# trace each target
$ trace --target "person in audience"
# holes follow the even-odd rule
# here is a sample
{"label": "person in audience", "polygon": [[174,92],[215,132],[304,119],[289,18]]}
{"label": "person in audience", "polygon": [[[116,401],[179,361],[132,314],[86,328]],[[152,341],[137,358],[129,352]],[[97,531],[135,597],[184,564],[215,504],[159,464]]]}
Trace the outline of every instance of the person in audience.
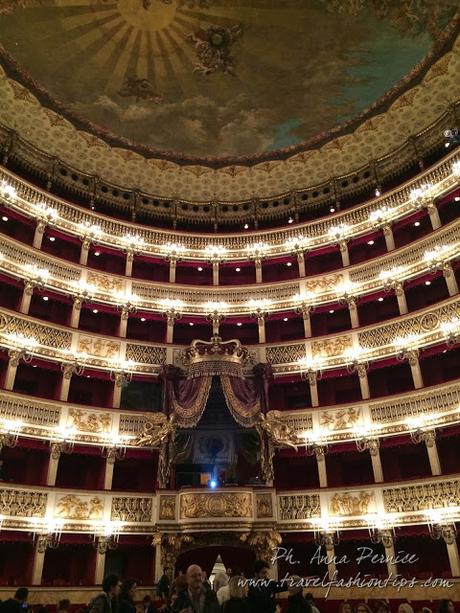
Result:
{"label": "person in audience", "polygon": [[297,575],[292,575],[290,579],[288,591],[289,591],[287,613],[311,613],[311,606],[303,596],[303,589],[301,585],[301,577]]}
{"label": "person in audience", "polygon": [[118,613],[136,613],[135,599],[137,588],[137,581],[131,578],[128,578],[123,581],[120,592],[118,608]]}
{"label": "person in audience", "polygon": [[340,603],[339,609],[339,613],[352,613],[352,606],[350,602],[346,600]]}
{"label": "person in audience", "polygon": [[116,574],[111,574],[104,578],[102,586],[103,591],[90,602],[89,609],[89,613],[113,613],[116,608],[116,602],[120,593],[121,583],[120,578]]}
{"label": "person in audience", "polygon": [[[360,602],[355,605],[354,609],[354,613],[372,613],[372,611],[370,607],[366,604],[362,602]],[[410,612],[405,612],[408,613]]]}
{"label": "person in audience", "polygon": [[14,597],[4,601],[0,605],[0,613],[20,613],[24,612],[27,608],[28,588],[20,588],[16,590]]}
{"label": "person in audience", "polygon": [[[227,567],[226,569],[226,573],[229,578],[229,579],[233,576],[234,572],[233,574],[233,569],[231,567]],[[235,574],[237,574],[236,572]]]}
{"label": "person in audience", "polygon": [[158,583],[156,587],[156,591],[157,595],[161,598],[165,598],[166,600],[169,598],[170,588],[170,569],[166,567],[163,570],[163,574]]}
{"label": "person in audience", "polygon": [[266,562],[262,560],[257,560],[254,566],[253,575],[253,579],[254,585],[249,584],[248,595],[248,602],[251,613],[274,613],[276,608],[275,594],[286,590],[286,587],[270,579],[269,574],[270,565]]}
{"label": "person in audience", "polygon": [[157,613],[155,606],[154,606],[151,598],[149,595],[145,595],[142,601],[142,609],[143,613]]}
{"label": "person in audience", "polygon": [[398,608],[398,613],[414,613],[414,611],[412,607],[409,603],[401,603]]}
{"label": "person in audience", "polygon": [[248,588],[244,581],[244,577],[236,575],[230,579],[228,585],[229,597],[224,602],[222,606],[222,613],[252,613],[249,607],[247,596],[248,594]]}
{"label": "person in audience", "polygon": [[375,613],[390,613],[390,609],[388,604],[386,601],[382,600],[377,600],[373,608],[374,612]]}
{"label": "person in audience", "polygon": [[186,573],[187,589],[178,594],[177,599],[171,609],[172,613],[220,613],[220,609],[215,592],[204,587],[204,581],[202,569],[198,565],[194,564],[189,566]]}
{"label": "person in audience", "polygon": [[455,607],[453,601],[449,599],[443,599],[442,601],[441,599],[438,609],[438,613],[455,613]]}
{"label": "person in audience", "polygon": [[227,585],[229,581],[229,576],[225,573],[227,572],[220,572],[215,575],[213,585],[213,590],[217,593],[221,587],[225,586]]}
{"label": "person in audience", "polygon": [[212,589],[208,578],[207,575],[206,571],[202,571],[203,575],[203,585],[205,589]]}
{"label": "person in audience", "polygon": [[312,593],[308,593],[305,595],[305,599],[310,606],[311,608],[312,613],[320,613],[320,612],[314,600],[313,594]]}
{"label": "person in audience", "polygon": [[57,608],[57,613],[69,613],[70,609],[70,600],[68,599],[64,599],[59,601]]}

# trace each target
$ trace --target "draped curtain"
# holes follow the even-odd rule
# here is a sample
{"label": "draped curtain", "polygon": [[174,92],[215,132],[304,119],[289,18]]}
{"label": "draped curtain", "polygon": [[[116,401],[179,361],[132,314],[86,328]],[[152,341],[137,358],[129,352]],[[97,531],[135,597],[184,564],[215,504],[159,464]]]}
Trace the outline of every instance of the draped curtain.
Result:
{"label": "draped curtain", "polygon": [[[212,383],[212,375],[205,375],[182,378],[180,369],[170,366],[166,366],[162,373],[164,384],[164,405],[166,413],[175,415],[177,425],[183,428],[194,427],[199,421],[205,409]],[[268,410],[267,393],[269,370],[266,365],[258,365],[254,370],[254,380],[231,374],[219,374],[224,396],[228,407],[235,420],[245,428],[253,427],[260,412],[264,413]]]}

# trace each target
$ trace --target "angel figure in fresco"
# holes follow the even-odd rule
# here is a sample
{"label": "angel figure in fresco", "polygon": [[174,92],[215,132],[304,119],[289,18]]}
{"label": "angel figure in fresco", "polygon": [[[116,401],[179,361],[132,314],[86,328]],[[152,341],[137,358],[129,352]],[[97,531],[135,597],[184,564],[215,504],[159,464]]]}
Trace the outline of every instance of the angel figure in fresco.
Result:
{"label": "angel figure in fresco", "polygon": [[[155,92],[152,84],[147,78],[140,78],[137,76],[127,76],[122,87],[118,92],[118,95],[124,97],[135,97],[136,101],[145,100],[150,101],[157,104],[163,100],[162,96]],[[144,2],[149,1],[151,0],[144,0]]]}
{"label": "angel figure in fresco", "polygon": [[219,70],[228,74],[234,75],[234,60],[231,54],[231,49],[233,45],[243,33],[242,25],[238,24],[230,27],[213,26],[207,29],[200,29],[187,35],[186,40],[194,46],[197,57],[197,62],[194,66],[193,72],[197,72],[204,75],[208,75]]}

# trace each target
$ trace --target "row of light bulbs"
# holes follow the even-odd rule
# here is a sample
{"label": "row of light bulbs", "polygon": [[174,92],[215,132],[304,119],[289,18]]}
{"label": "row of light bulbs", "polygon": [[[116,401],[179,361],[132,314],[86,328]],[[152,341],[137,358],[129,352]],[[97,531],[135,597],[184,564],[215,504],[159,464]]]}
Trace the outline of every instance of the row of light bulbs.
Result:
{"label": "row of light bulbs", "polygon": [[[169,242],[162,245],[147,244],[141,235],[128,233],[121,237],[116,237],[105,232],[100,225],[88,222],[73,224],[73,230],[83,241],[96,242],[103,240],[111,245],[116,245],[120,247],[126,252],[137,253],[141,252],[161,254],[166,257],[178,259],[189,256],[189,252],[193,252],[195,258],[196,252],[181,243]],[[303,252],[313,245],[322,245],[322,241],[329,242],[339,242],[349,240],[355,231],[362,230],[363,221],[355,226],[343,223],[330,227],[324,235],[314,238],[304,235],[289,238],[281,246],[285,249],[280,250],[280,245],[270,245],[264,242],[257,242],[247,245],[244,251],[246,255],[252,258],[259,259],[272,254]],[[389,223],[398,217],[398,209],[407,207],[405,202],[398,207],[391,207],[384,205],[380,208],[371,212],[364,226],[370,223],[371,227]],[[202,250],[201,258],[212,261],[222,261],[227,258],[235,257],[240,258],[242,254],[238,251],[234,253],[221,244],[211,243]],[[36,219],[46,225],[57,225],[60,218],[58,210],[45,204],[34,204]],[[417,208],[424,206],[425,202],[432,197],[438,185],[426,184],[411,190],[410,195],[410,202]],[[4,181],[0,186],[0,193],[6,200],[15,201],[20,200],[15,188]],[[460,176],[460,161],[456,161],[452,165],[451,171],[453,176]]]}
{"label": "row of light bulbs", "polygon": [[[321,295],[329,295],[334,292],[338,299],[346,299],[350,297],[359,298],[362,284],[347,280],[337,284],[332,291],[326,291],[322,293],[314,291],[303,291],[292,296],[289,301],[295,309],[307,305],[313,308],[320,303]],[[216,312],[222,315],[228,314],[238,306],[242,306],[249,313],[267,312],[271,310],[276,310],[277,302],[267,299],[249,299],[242,305],[230,304],[224,301],[207,301],[198,305],[202,313],[209,314]],[[426,251],[423,256],[423,262],[431,272],[445,265],[458,254],[460,243],[438,245],[432,249]],[[50,270],[31,264],[21,265],[23,278],[35,284],[39,289],[44,289],[52,280]],[[104,290],[104,294],[109,296],[120,308],[133,311],[139,306],[141,299],[137,295],[127,291],[116,290],[110,291]],[[379,272],[378,279],[385,287],[398,282],[402,283],[410,273],[410,267],[397,266]],[[72,281],[70,285],[70,293],[82,300],[91,301],[100,291],[97,286],[83,281]],[[181,299],[166,298],[156,301],[157,307],[162,311],[173,311],[177,313],[184,313],[190,306],[194,309],[195,305],[189,305]],[[279,309],[286,309],[286,300],[279,300]],[[6,259],[0,253],[0,262]]]}

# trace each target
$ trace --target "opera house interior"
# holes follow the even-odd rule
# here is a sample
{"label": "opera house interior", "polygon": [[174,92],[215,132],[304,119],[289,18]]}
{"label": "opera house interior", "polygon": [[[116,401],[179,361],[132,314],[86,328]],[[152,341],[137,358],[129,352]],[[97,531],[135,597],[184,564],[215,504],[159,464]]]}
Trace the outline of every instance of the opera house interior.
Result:
{"label": "opera house interior", "polygon": [[[376,601],[385,601],[387,613],[460,612],[460,148],[460,13],[457,2],[423,0],[0,0],[0,599],[34,612],[84,609],[109,575],[135,579],[137,611],[178,611],[156,587],[166,573],[168,586],[198,564],[209,592],[218,573],[251,578],[257,561],[265,561],[273,583],[293,574],[304,579],[311,613],[333,613],[346,600],[357,613],[373,613]],[[234,609],[255,612],[293,611],[287,586],[270,595],[272,608]],[[21,586],[30,589],[26,604],[10,600]],[[214,612],[201,604],[182,611]],[[139,605],[149,595],[152,609]]]}

